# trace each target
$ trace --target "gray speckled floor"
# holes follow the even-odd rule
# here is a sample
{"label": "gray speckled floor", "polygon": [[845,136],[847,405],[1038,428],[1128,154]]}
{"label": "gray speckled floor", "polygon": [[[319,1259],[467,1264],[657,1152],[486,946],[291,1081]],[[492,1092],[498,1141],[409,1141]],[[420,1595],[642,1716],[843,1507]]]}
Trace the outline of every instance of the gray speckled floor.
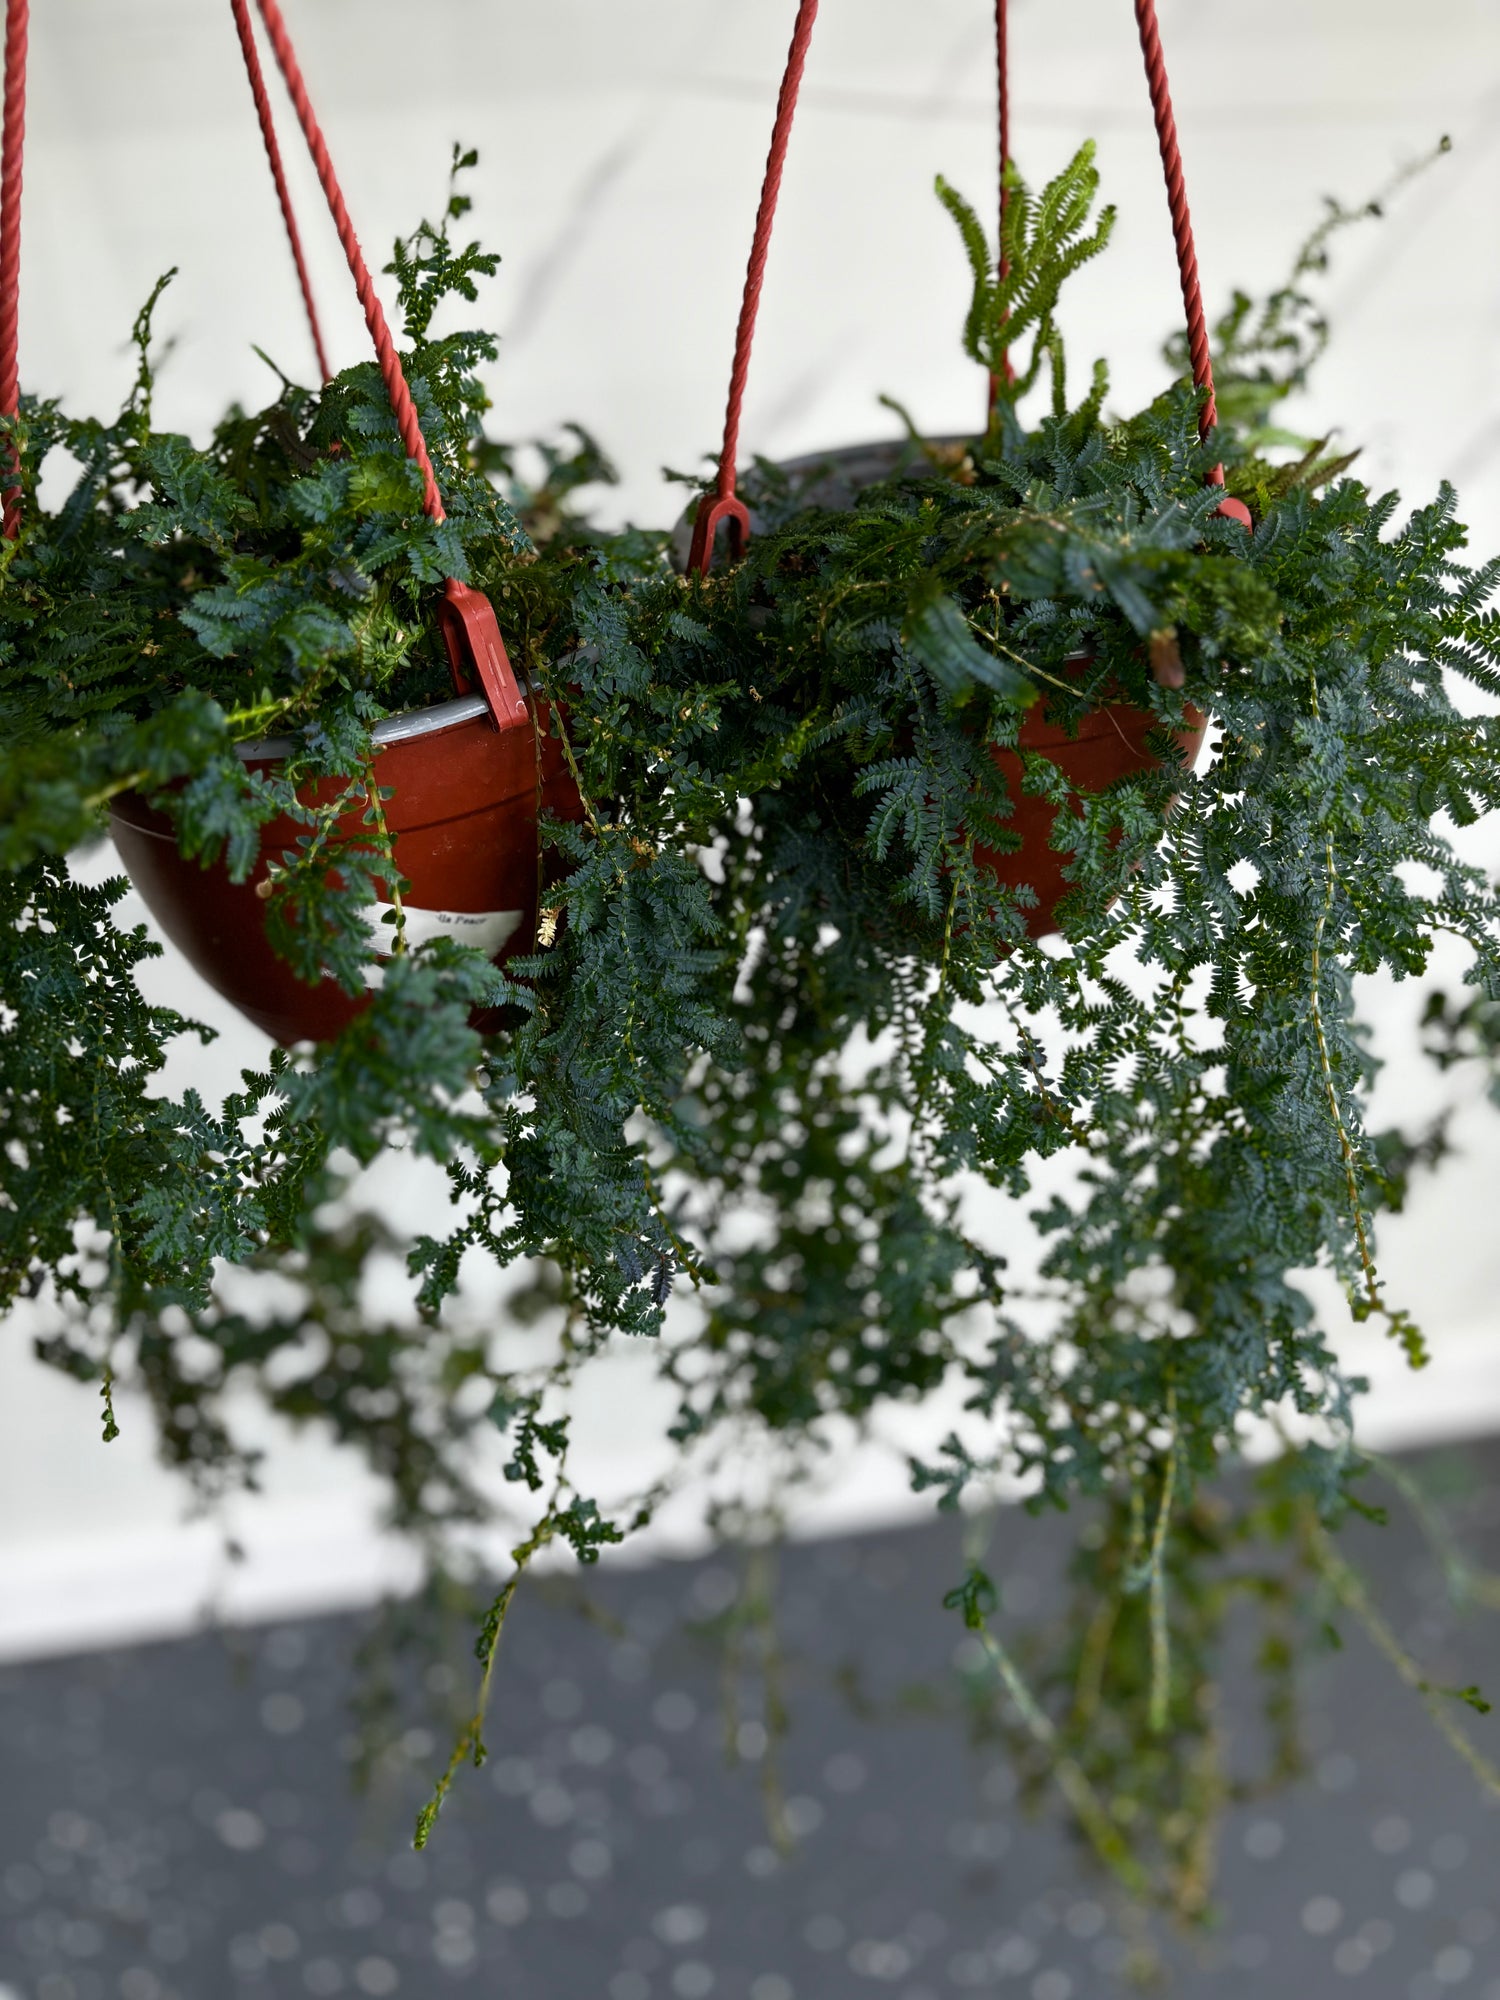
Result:
{"label": "gray speckled floor", "polygon": [[[760,1791],[764,1733],[751,1707],[738,1727],[739,1763],[726,1759],[722,1656],[704,1629],[734,1601],[737,1573],[720,1560],[589,1577],[585,1590],[542,1584],[519,1601],[498,1677],[485,1771],[464,1774],[426,1856],[406,1844],[412,1810],[447,1744],[414,1719],[365,1798],[351,1793],[350,1659],[362,1623],[343,1617],[12,1668],[0,1675],[0,2000],[283,2000],[283,1996],[491,1994],[513,2000],[937,2000],[964,1993],[1073,2000],[1128,1990],[1120,1911],[1056,1826],[1021,1813],[1006,1766],[969,1747],[958,1716],[913,1691],[951,1694],[956,1626],[937,1601],[960,1567],[955,1525],[793,1548],[781,1557],[781,1621],[792,1722],[781,1760],[796,1851],[783,1861],[768,1841]],[[1224,1837],[1223,1922],[1207,1939],[1168,1948],[1183,2000],[1360,1994],[1375,2000],[1500,2000],[1500,1817],[1357,1632],[1311,1682],[1312,1776],[1276,1802],[1234,1814]],[[1500,1680],[1493,1619],[1454,1620],[1415,1528],[1399,1519],[1349,1537],[1401,1632],[1441,1673]],[[1057,1587],[1057,1527],[1026,1522],[1005,1580],[1010,1608],[1044,1607]],[[1464,1453],[1474,1477],[1460,1514],[1476,1552],[1500,1555],[1500,1444]],[[450,1685],[441,1667],[428,1673],[428,1705]],[[1500,1716],[1473,1722],[1478,1741],[1500,1732]]]}

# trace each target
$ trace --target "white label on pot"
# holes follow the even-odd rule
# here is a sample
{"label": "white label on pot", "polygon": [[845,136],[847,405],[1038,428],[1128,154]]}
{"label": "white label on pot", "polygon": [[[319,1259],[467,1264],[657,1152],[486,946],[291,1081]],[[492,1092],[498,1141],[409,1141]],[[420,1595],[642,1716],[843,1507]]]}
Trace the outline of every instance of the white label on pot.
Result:
{"label": "white label on pot", "polygon": [[[475,912],[422,909],[409,904],[403,905],[405,937],[408,947],[414,948],[439,937],[447,937],[494,957],[522,925],[524,912],[517,910]],[[383,955],[391,955],[396,931],[392,904],[378,901],[365,906],[361,913]],[[367,968],[367,976],[379,968]]]}

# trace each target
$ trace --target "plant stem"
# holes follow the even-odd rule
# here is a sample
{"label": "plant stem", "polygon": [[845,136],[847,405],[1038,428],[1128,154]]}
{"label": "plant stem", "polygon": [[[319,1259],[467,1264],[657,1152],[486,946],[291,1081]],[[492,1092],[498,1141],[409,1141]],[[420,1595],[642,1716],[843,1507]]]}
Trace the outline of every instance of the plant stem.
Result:
{"label": "plant stem", "polygon": [[380,789],[375,781],[373,765],[366,780],[365,790],[371,817],[375,824],[384,855],[391,869],[390,892],[395,918],[392,943],[394,956],[404,956],[407,950],[405,909],[402,897],[399,871],[397,867],[393,839],[389,830]]}
{"label": "plant stem", "polygon": [[537,1553],[553,1540],[561,1496],[566,1483],[561,1465],[548,1507],[526,1541],[512,1549],[513,1572],[493,1601],[483,1627],[485,1646],[481,1679],[474,1710],[458,1737],[446,1768],[436,1783],[432,1796],[418,1815],[413,1837],[413,1848],[423,1850],[459,1769],[466,1759],[481,1767],[486,1755],[483,1732],[496,1661],[509,1609],[523,1577]]}
{"label": "plant stem", "polygon": [[[1339,1102],[1322,1007],[1322,944],[1332,911],[1338,876],[1332,834],[1325,830],[1324,840],[1326,884],[1324,898],[1315,927],[1311,956],[1311,1011],[1323,1084],[1330,1114],[1339,1143],[1348,1200],[1365,1287],[1364,1314],[1386,1315],[1405,1343],[1413,1366],[1420,1366],[1421,1339],[1403,1316],[1391,1312],[1385,1303],[1374,1262],[1359,1185],[1358,1165]],[[1310,673],[1313,717],[1321,716],[1316,672]]]}
{"label": "plant stem", "polygon": [[1149,1893],[1149,1878],[1124,1839],[1091,1781],[1074,1758],[1059,1753],[1056,1728],[1031,1692],[1009,1652],[985,1624],[973,1628],[1032,1739],[1047,1752],[1056,1783],[1101,1860],[1132,1895],[1144,1897]]}
{"label": "plant stem", "polygon": [[1151,1543],[1150,1568],[1151,1681],[1149,1724],[1153,1734],[1163,1734],[1167,1728],[1170,1696],[1170,1636],[1167,1612],[1167,1585],[1164,1556],[1175,1491],[1178,1447],[1175,1388],[1169,1388],[1167,1396],[1168,1419],[1172,1426],[1171,1441],[1164,1466],[1161,1497]]}
{"label": "plant stem", "polygon": [[[117,1277],[124,1258],[121,1221],[106,1159],[101,1114],[101,1096],[104,1061],[102,1053],[96,1057],[94,1072],[93,1105],[94,1146],[101,1180],[107,1201],[111,1223],[110,1263]],[[111,1443],[120,1435],[113,1404],[113,1337],[107,1335],[100,1392],[103,1403],[102,1435],[105,1443]]]}
{"label": "plant stem", "polygon": [[1406,1501],[1429,1544],[1442,1563],[1451,1597],[1457,1606],[1478,1605],[1486,1609],[1500,1610],[1500,1577],[1472,1561],[1423,1487],[1402,1465],[1382,1455],[1365,1450],[1362,1454],[1367,1463],[1396,1489]]}
{"label": "plant stem", "polygon": [[1308,1503],[1305,1514],[1307,1542],[1314,1563],[1345,1607],[1356,1617],[1403,1682],[1418,1695],[1436,1727],[1489,1793],[1500,1799],[1500,1769],[1477,1749],[1455,1722],[1448,1705],[1452,1697],[1434,1687],[1421,1668],[1403,1646],[1386,1618],[1373,1603],[1363,1578],[1337,1551],[1328,1533]]}
{"label": "plant stem", "polygon": [[1367,1306],[1372,1313],[1383,1311],[1383,1303],[1369,1242],[1358,1179],[1357,1162],[1341,1112],[1324,1021],[1321,993],[1322,967],[1322,943],[1331,913],[1337,876],[1332,837],[1325,836],[1327,884],[1325,898],[1316,923],[1311,956],[1311,1009],[1322,1079],[1331,1117],[1339,1142],[1348,1198],[1366,1290]]}

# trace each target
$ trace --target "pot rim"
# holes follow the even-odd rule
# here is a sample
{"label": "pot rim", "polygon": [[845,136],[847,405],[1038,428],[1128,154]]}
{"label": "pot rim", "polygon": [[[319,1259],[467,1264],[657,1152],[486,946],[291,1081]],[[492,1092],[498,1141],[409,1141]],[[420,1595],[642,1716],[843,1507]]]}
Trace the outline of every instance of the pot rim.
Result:
{"label": "pot rim", "polygon": [[[482,693],[475,692],[422,708],[405,711],[382,719],[371,727],[371,737],[377,749],[443,732],[488,715],[487,703]],[[236,753],[242,762],[279,761],[292,755],[301,747],[298,738],[279,736],[236,745]]]}
{"label": "pot rim", "polygon": [[968,446],[978,442],[983,433],[953,433],[922,438],[918,440],[905,436],[866,439],[774,460],[777,469],[790,473],[814,471],[826,464],[836,464],[841,460],[889,449],[908,447],[921,457],[923,446],[947,448],[962,444]]}

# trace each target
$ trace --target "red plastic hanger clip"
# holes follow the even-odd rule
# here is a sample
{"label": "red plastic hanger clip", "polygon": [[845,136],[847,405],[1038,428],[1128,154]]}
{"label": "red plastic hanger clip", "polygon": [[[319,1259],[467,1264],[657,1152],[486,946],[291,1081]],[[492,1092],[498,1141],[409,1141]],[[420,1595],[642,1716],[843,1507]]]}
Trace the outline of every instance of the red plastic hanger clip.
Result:
{"label": "red plastic hanger clip", "polygon": [[507,654],[495,612],[485,594],[449,577],[438,613],[454,685],[459,694],[467,693],[476,674],[496,728],[502,730],[526,723],[530,713]]}

